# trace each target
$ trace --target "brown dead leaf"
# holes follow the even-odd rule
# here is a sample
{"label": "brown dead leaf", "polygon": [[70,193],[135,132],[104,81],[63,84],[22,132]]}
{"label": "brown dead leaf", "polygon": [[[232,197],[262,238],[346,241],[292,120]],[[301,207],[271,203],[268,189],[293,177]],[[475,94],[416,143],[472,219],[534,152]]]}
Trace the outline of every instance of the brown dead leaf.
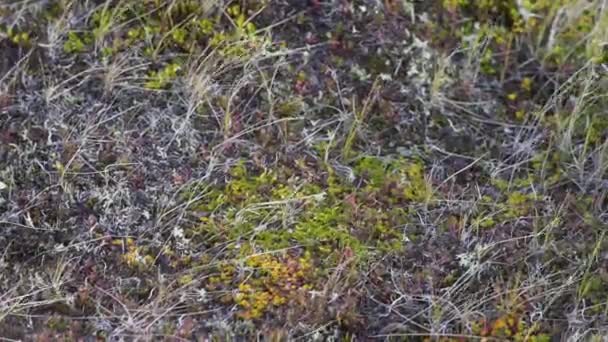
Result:
{"label": "brown dead leaf", "polygon": [[190,338],[194,329],[195,322],[192,317],[187,317],[185,318],[184,318],[178,331],[178,336],[181,338]]}

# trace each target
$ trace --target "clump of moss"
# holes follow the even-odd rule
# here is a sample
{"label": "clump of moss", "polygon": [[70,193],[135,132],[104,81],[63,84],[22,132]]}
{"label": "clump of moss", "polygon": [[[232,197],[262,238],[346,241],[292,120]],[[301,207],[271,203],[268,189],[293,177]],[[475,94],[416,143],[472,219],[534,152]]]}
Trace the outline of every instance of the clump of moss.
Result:
{"label": "clump of moss", "polygon": [[[197,1],[181,0],[165,3],[151,3],[127,0],[111,6],[109,1],[94,11],[85,29],[69,32],[64,43],[63,49],[66,54],[79,54],[94,50],[101,59],[111,59],[125,51],[139,51],[146,57],[153,61],[145,87],[154,90],[166,88],[179,74],[181,63],[174,61],[168,63],[160,56],[188,54],[216,53],[222,56],[224,60],[238,60],[251,57],[257,50],[268,47],[270,43],[266,35],[260,35],[249,8],[234,4],[230,5],[225,12],[216,11],[214,7]],[[20,34],[14,37],[22,43],[30,38]],[[166,64],[159,69],[153,69],[159,62]]]}
{"label": "clump of moss", "polygon": [[167,87],[172,81],[176,79],[182,68],[179,62],[174,62],[168,64],[158,71],[151,71],[149,74],[149,79],[145,83],[145,87],[149,89],[162,89]]}
{"label": "clump of moss", "polygon": [[[238,164],[231,169],[230,178],[226,183],[209,191],[202,201],[195,205],[194,211],[202,213],[199,225],[188,230],[185,235],[194,241],[211,245],[227,241],[244,241],[254,249],[273,250],[299,245],[319,257],[330,256],[336,249],[349,248],[358,257],[367,258],[373,250],[396,251],[402,249],[402,234],[395,228],[403,224],[408,218],[407,206],[413,203],[429,203],[433,194],[420,162],[396,161],[387,163],[378,158],[360,159],[354,170],[366,180],[366,186],[359,188],[329,171],[324,184],[305,182],[288,169],[264,170],[256,173],[247,169],[244,164]],[[387,208],[385,204],[397,206]]]}
{"label": "clump of moss", "polygon": [[382,159],[374,157],[363,157],[355,165],[355,169],[359,175],[365,179],[367,184],[368,190],[389,190],[388,194],[393,195],[396,199],[400,197],[408,201],[414,202],[429,203],[432,199],[433,195],[433,191],[431,183],[425,176],[422,163],[419,161],[409,161],[401,159],[390,161],[383,161]]}
{"label": "clump of moss", "polygon": [[539,200],[538,195],[529,191],[534,185],[542,182],[538,174],[530,173],[523,177],[515,178],[508,181],[501,178],[494,178],[491,182],[496,191],[493,196],[488,195],[484,195],[480,197],[475,215],[472,222],[475,227],[485,229],[493,228],[498,224],[507,221],[528,216],[532,213]]}
{"label": "clump of moss", "polygon": [[245,319],[258,319],[274,307],[279,307],[294,299],[298,291],[313,289],[311,282],[313,269],[310,253],[299,257],[287,255],[281,256],[276,256],[268,254],[250,256],[245,262],[246,267],[251,270],[251,275],[247,277],[245,281],[239,284],[234,300],[241,310],[238,315]]}
{"label": "clump of moss", "polygon": [[305,214],[302,221],[298,223],[293,233],[293,237],[296,241],[305,245],[316,249],[321,253],[326,255],[337,249],[348,247],[360,253],[363,253],[363,247],[360,241],[350,234],[343,206],[333,206],[323,203]]}
{"label": "clump of moss", "polygon": [[64,51],[71,54],[76,53],[80,53],[86,51],[88,46],[92,44],[93,40],[92,36],[88,34],[84,33],[74,32],[76,31],[70,31],[66,40],[63,46]]}
{"label": "clump of moss", "polygon": [[507,313],[492,320],[482,320],[481,322],[477,322],[473,327],[474,333],[484,338],[506,339],[514,341],[524,341],[547,342],[551,340],[551,336],[540,332],[538,324],[529,324],[524,321],[515,313]]}
{"label": "clump of moss", "polygon": [[[480,1],[458,0],[444,0],[441,7],[447,12],[445,16],[449,20],[458,20],[457,36],[460,44],[469,47],[477,54],[476,58],[482,72],[489,76],[499,76],[502,82],[514,70],[509,69],[516,58],[510,56],[522,41],[535,47],[537,52],[533,58],[538,58],[545,67],[558,68],[584,65],[589,60],[600,63],[608,58],[608,54],[600,42],[599,36],[605,35],[608,17],[599,7],[599,3],[584,3],[574,0],[548,1],[508,1],[488,0]],[[433,37],[442,37],[442,28],[433,23],[432,27],[437,33]],[[446,33],[443,40],[454,40],[451,28],[447,28]]]}
{"label": "clump of moss", "polygon": [[32,43],[30,38],[32,38],[30,33],[26,31],[19,31],[15,29],[11,28],[5,29],[0,26],[0,33],[5,33],[6,35],[13,44],[25,47],[30,47]]}
{"label": "clump of moss", "polygon": [[533,194],[525,194],[519,191],[513,191],[508,195],[506,204],[504,217],[507,219],[511,218],[515,218],[525,216],[529,214],[531,210],[531,205],[536,198]]}
{"label": "clump of moss", "polygon": [[146,251],[148,250],[144,247],[137,246],[134,239],[130,238],[124,239],[116,239],[112,241],[112,245],[118,247],[122,249],[123,253],[121,257],[122,261],[130,268],[135,269],[141,271],[149,269],[154,263],[155,258]]}

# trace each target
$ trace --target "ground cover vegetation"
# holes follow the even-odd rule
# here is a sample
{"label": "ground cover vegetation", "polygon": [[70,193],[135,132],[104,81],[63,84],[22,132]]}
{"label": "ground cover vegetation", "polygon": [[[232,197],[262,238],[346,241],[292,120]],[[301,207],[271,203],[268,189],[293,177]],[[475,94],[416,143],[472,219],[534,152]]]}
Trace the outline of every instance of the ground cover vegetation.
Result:
{"label": "ground cover vegetation", "polygon": [[0,2],[0,337],[10,341],[204,341],[249,340],[359,341],[378,339],[424,341],[601,341],[608,333],[608,76],[608,2],[604,0],[308,0],[214,0],[7,0]]}

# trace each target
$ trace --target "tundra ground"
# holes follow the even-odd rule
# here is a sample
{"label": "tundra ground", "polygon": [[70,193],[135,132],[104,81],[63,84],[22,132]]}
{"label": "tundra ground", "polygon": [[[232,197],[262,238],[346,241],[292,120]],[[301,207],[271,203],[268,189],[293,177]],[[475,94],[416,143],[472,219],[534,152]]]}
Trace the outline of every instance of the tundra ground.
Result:
{"label": "tundra ground", "polygon": [[394,339],[421,341],[601,341],[608,333],[608,76],[608,2],[604,0],[429,0],[228,1],[216,0],[3,0],[0,7],[0,336],[8,341],[147,341],[300,340],[305,341]]}

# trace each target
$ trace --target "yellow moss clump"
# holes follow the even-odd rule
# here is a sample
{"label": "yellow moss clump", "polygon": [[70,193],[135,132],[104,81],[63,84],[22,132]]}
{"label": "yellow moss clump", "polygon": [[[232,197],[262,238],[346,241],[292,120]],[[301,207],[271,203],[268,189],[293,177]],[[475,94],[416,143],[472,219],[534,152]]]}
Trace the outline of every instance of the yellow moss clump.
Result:
{"label": "yellow moss clump", "polygon": [[405,170],[405,174],[407,175],[407,180],[404,192],[405,198],[415,202],[428,203],[432,200],[433,194],[432,183],[425,177],[423,165],[417,161],[408,165]]}
{"label": "yellow moss clump", "polygon": [[124,240],[122,239],[116,239],[112,241],[112,245],[118,246],[122,246],[126,252],[121,256],[122,261],[125,262],[128,267],[143,270],[148,268],[154,264],[154,259],[155,259],[152,255],[148,255],[142,251],[141,247],[137,246],[132,238],[128,238]]}
{"label": "yellow moss clump", "polygon": [[311,258],[309,254],[302,257],[298,257],[288,256],[280,257],[268,254],[263,254],[250,257],[246,260],[245,265],[252,270],[253,275],[238,286],[238,291],[234,298],[235,303],[241,308],[239,315],[245,319],[253,319],[260,318],[273,307],[278,307],[286,303],[292,298],[294,298],[298,290],[303,289],[309,289],[312,287],[307,281],[311,272],[312,268]]}

